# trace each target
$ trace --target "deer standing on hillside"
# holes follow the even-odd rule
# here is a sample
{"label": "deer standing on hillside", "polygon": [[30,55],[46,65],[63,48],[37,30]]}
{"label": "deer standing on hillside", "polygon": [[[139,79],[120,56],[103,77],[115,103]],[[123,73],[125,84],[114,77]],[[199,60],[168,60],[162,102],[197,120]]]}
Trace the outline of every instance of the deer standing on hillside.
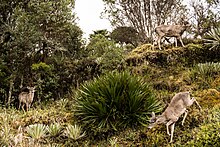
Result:
{"label": "deer standing on hillside", "polygon": [[26,110],[27,112],[29,108],[30,109],[31,104],[33,101],[35,89],[35,87],[28,87],[26,88],[30,91],[28,92],[21,92],[19,95],[19,110],[22,103],[22,109],[24,112],[24,104],[26,104]]}
{"label": "deer standing on hillside", "polygon": [[184,32],[187,28],[191,26],[188,22],[184,22],[184,24],[182,25],[161,25],[156,27],[155,30],[155,31],[158,35],[157,43],[159,46],[160,51],[161,49],[161,39],[164,37],[174,37],[176,38],[175,42],[176,48],[177,46],[177,38],[180,41],[182,46],[184,47],[184,45],[181,37]]}
{"label": "deer standing on hillside", "polygon": [[[186,117],[188,113],[187,107],[189,107],[195,102],[199,107],[201,110],[201,106],[198,103],[194,97],[190,98],[190,92],[179,92],[181,93],[177,93],[172,99],[170,103],[163,113],[160,115],[156,117],[153,111],[152,114],[152,119],[151,117],[150,122],[151,124],[147,127],[150,129],[154,127],[155,125],[160,124],[166,124],[167,132],[168,135],[171,136],[170,143],[172,142],[173,138],[173,136],[175,124],[178,120],[180,116],[184,113],[186,113],[185,114],[182,121],[182,125],[183,125]],[[171,126],[171,133],[170,135],[169,126]]]}

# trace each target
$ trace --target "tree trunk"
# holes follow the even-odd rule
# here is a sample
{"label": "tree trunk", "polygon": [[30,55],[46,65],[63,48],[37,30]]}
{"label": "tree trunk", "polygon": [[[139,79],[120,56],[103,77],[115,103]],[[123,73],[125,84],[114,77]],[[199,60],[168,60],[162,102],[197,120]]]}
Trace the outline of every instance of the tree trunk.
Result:
{"label": "tree trunk", "polygon": [[5,106],[9,107],[11,102],[12,95],[14,84],[15,76],[13,75],[11,75],[10,81],[9,85],[10,83],[9,90],[8,98],[7,105]]}

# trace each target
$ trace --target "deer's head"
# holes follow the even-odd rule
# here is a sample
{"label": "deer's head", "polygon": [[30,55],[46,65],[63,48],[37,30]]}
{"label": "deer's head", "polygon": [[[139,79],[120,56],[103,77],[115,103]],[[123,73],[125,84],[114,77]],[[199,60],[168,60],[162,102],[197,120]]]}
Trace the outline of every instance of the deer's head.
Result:
{"label": "deer's head", "polygon": [[154,125],[161,124],[162,124],[166,122],[166,119],[164,115],[160,115],[156,117],[155,113],[153,112],[152,111],[152,116],[149,121],[150,124],[149,124],[148,128],[150,129],[154,127],[156,126]]}

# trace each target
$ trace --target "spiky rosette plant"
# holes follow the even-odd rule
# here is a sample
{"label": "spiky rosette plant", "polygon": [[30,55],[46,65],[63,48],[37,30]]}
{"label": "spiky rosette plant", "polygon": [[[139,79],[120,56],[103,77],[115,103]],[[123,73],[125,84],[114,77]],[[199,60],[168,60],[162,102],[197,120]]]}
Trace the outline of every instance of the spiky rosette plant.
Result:
{"label": "spiky rosette plant", "polygon": [[94,129],[97,131],[102,131],[117,130],[120,128],[142,124],[144,125],[147,124],[149,115],[152,111],[157,112],[161,109],[159,102],[154,96],[150,88],[148,83],[145,82],[139,77],[132,75],[128,72],[112,72],[91,81],[84,83],[81,87],[77,93],[76,115],[88,129]]}
{"label": "spiky rosette plant", "polygon": [[220,45],[220,27],[216,27],[218,28],[214,28],[210,30],[207,34],[208,39],[205,39],[206,42],[212,46],[210,49],[219,49]]}

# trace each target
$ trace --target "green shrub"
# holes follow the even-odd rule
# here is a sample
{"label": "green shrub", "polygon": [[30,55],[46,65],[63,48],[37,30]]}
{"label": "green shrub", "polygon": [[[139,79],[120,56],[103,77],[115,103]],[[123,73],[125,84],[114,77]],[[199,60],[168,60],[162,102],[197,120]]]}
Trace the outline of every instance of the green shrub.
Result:
{"label": "green shrub", "polygon": [[148,84],[139,77],[131,75],[129,72],[121,72],[123,73],[116,72],[112,72],[105,75],[95,79],[82,85],[77,94],[77,98],[76,111],[75,113],[78,117],[88,129],[94,129],[97,131],[104,131],[117,130],[122,127],[123,128],[127,126],[133,126],[141,124],[146,125],[148,120],[148,115],[153,111],[157,113],[160,109],[159,101],[155,99],[155,98]]}
{"label": "green shrub", "polygon": [[97,35],[92,35],[94,36],[90,38],[90,41],[86,48],[87,48],[88,56],[90,58],[95,59],[103,73],[106,71],[117,69],[119,64],[122,62],[123,62],[123,48],[118,46],[115,42],[110,40],[104,35],[100,34],[95,34]]}
{"label": "green shrub", "polygon": [[55,124],[50,124],[47,129],[48,133],[49,131],[50,136],[54,137],[58,136],[61,131],[62,127],[59,123],[53,123]]}
{"label": "green shrub", "polygon": [[[196,65],[192,68],[190,76],[192,80],[193,81],[197,81],[197,82],[199,81],[203,83],[202,85],[210,85],[210,84],[215,77],[216,76],[220,73],[220,63],[208,62],[206,63],[200,63]],[[200,85],[202,84],[200,83],[196,83]],[[208,88],[207,86],[206,88]]]}
{"label": "green shrub", "polygon": [[216,147],[220,146],[220,136],[219,132],[220,128],[220,107],[218,106],[214,106],[206,111],[205,113],[209,115],[203,116],[203,124],[202,124],[197,128],[196,128],[191,131],[191,135],[193,136],[193,139],[187,142],[186,142],[185,146],[187,146],[192,147],[190,146],[197,147]]}
{"label": "green shrub", "polygon": [[196,65],[198,66],[195,66],[195,70],[198,71],[196,72],[202,76],[206,77],[207,76],[214,76],[218,74],[219,72],[220,74],[220,63],[207,62],[209,63],[200,64],[202,63]]}

